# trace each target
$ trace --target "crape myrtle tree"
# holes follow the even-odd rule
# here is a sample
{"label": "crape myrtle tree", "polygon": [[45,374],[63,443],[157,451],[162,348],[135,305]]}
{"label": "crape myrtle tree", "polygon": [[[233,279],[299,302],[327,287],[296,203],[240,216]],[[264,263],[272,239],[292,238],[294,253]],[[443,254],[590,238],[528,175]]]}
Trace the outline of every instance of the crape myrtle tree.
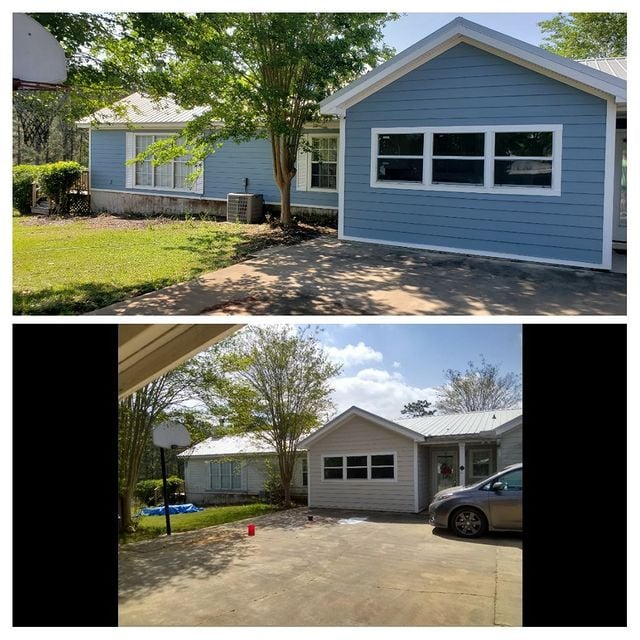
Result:
{"label": "crape myrtle tree", "polygon": [[[157,98],[169,96],[184,108],[207,106],[207,112],[186,125],[180,136],[159,141],[137,158],[152,156],[156,164],[181,155],[191,155],[194,167],[226,140],[240,142],[266,137],[271,143],[274,178],[281,195],[281,223],[285,228],[292,224],[290,201],[291,184],[296,174],[296,160],[304,125],[320,120],[319,101],[391,56],[393,51],[382,43],[382,28],[397,14],[345,13],[255,13],[131,14],[122,19],[124,35],[116,45],[120,62],[129,57],[140,70],[140,88]],[[194,169],[191,178],[196,178],[198,170]]]}
{"label": "crape myrtle tree", "polygon": [[188,363],[192,377],[191,386],[208,412],[220,426],[216,430],[217,434],[248,434],[272,447],[276,451],[277,470],[282,487],[284,504],[291,504],[291,487],[300,440],[327,420],[334,407],[330,399],[331,379],[339,373],[341,367],[331,362],[318,339],[317,334],[308,329],[297,329],[288,325],[249,326],[232,337],[204,352]]}
{"label": "crape myrtle tree", "polygon": [[451,369],[444,371],[446,383],[438,389],[438,396],[435,405],[436,409],[445,414],[504,409],[517,407],[521,399],[521,390],[520,377],[513,373],[500,374],[499,366],[488,363],[481,356],[481,362],[479,366],[472,362],[468,362],[468,368],[463,372]]}

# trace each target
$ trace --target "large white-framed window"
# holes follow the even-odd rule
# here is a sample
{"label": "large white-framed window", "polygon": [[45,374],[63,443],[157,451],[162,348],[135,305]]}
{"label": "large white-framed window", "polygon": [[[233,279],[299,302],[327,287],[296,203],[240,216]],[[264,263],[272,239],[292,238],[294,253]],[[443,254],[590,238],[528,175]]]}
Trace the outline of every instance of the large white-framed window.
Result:
{"label": "large white-framed window", "polygon": [[322,455],[322,481],[395,481],[397,477],[397,471],[396,464],[397,456],[395,452],[382,453]]}
{"label": "large white-framed window", "polygon": [[371,187],[393,189],[557,196],[561,195],[562,125],[522,125],[461,126],[451,127],[396,127],[371,129]]}
{"label": "large white-framed window", "polygon": [[[127,165],[126,188],[139,188],[155,190],[185,192],[203,193],[203,181],[202,174],[193,182],[188,181],[187,178],[195,168],[189,164],[190,156],[186,155],[175,158],[164,164],[153,166],[151,158]],[[127,132],[126,159],[130,161],[144,151],[151,145],[160,140],[169,138],[171,134],[164,134],[141,132]]]}
{"label": "large white-framed window", "polygon": [[338,183],[338,133],[311,133],[305,135],[299,150],[296,165],[297,172],[296,179],[296,190],[303,191],[337,192]]}
{"label": "large white-framed window", "polygon": [[210,488],[214,490],[228,490],[230,491],[242,489],[242,466],[240,461],[227,460],[218,462],[213,461],[209,463],[210,483]]}

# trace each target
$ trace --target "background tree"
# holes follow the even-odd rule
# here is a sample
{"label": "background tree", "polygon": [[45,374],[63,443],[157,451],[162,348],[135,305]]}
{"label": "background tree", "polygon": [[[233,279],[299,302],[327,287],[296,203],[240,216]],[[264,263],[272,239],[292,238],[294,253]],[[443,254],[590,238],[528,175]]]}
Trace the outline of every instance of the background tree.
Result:
{"label": "background tree", "polygon": [[499,366],[487,363],[482,356],[480,366],[476,366],[473,362],[469,362],[467,370],[462,372],[451,369],[444,371],[446,383],[438,389],[438,398],[434,406],[444,414],[505,409],[516,407],[521,399],[520,393],[521,389],[520,378],[512,372],[500,376]]}
{"label": "background tree", "polygon": [[139,470],[142,457],[151,436],[153,426],[166,419],[168,409],[184,397],[186,385],[181,368],[160,377],[120,402],[119,409],[119,430],[118,434],[119,456],[119,491],[121,506],[122,528],[127,531],[132,529],[132,500],[139,475]]}
{"label": "background tree", "polygon": [[170,96],[182,107],[209,106],[209,112],[189,123],[181,134],[181,140],[166,140],[149,147],[147,154],[159,162],[190,153],[195,161],[203,159],[225,140],[241,142],[257,138],[269,138],[271,143],[274,179],[281,194],[281,224],[291,225],[290,195],[291,183],[296,174],[296,160],[304,125],[320,119],[319,101],[390,56],[393,51],[382,44],[382,28],[396,14],[338,13],[234,13],[156,14],[128,14],[125,35],[119,42],[121,61],[129,54],[138,66],[141,57],[156,64],[143,64],[140,81],[148,92],[158,97]]}
{"label": "background tree", "polygon": [[425,399],[412,402],[406,403],[401,411],[401,414],[412,418],[429,416],[433,416],[436,412],[436,409],[430,409],[431,403]]}
{"label": "background tree", "polygon": [[541,46],[546,49],[559,55],[573,59],[579,59],[599,57],[618,57],[627,55],[627,18],[626,13],[559,13],[555,18],[537,23],[545,37]]}
{"label": "background tree", "polygon": [[299,332],[286,324],[249,327],[192,360],[193,385],[203,403],[217,420],[224,423],[224,432],[235,434],[249,434],[273,447],[276,451],[277,467],[282,486],[284,503],[291,504],[291,488],[299,441],[311,431],[326,421],[333,406],[330,399],[330,379],[339,373],[341,367],[330,362],[315,334],[305,330]]}

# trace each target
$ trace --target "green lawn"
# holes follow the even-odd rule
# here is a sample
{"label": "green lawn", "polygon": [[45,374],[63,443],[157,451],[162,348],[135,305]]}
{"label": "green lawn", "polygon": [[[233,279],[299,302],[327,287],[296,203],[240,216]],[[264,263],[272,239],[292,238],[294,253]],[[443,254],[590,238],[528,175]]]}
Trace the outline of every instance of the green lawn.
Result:
{"label": "green lawn", "polygon": [[112,303],[193,278],[203,272],[219,269],[236,263],[255,251],[270,245],[293,240],[267,225],[246,225],[194,220],[125,220],[110,216],[68,220],[35,219],[29,216],[19,216],[13,218],[14,252],[13,258],[14,314],[80,314],[106,306]]}
{"label": "green lawn", "polygon": [[[260,503],[254,504],[205,508],[202,512],[195,513],[171,515],[171,526],[172,532],[184,532],[258,516],[278,510],[276,506]],[[165,524],[165,515],[161,516],[143,516],[139,518],[136,532],[129,534],[121,534],[121,542],[125,543],[154,538],[166,533]]]}

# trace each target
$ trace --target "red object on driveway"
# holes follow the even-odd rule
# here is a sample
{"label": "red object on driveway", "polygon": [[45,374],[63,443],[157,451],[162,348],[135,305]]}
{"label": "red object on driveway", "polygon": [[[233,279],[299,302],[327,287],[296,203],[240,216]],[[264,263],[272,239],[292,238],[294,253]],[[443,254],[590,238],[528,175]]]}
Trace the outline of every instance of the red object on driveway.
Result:
{"label": "red object on driveway", "polygon": [[249,524],[248,527],[248,535],[250,536],[254,536],[255,534],[255,524]]}

